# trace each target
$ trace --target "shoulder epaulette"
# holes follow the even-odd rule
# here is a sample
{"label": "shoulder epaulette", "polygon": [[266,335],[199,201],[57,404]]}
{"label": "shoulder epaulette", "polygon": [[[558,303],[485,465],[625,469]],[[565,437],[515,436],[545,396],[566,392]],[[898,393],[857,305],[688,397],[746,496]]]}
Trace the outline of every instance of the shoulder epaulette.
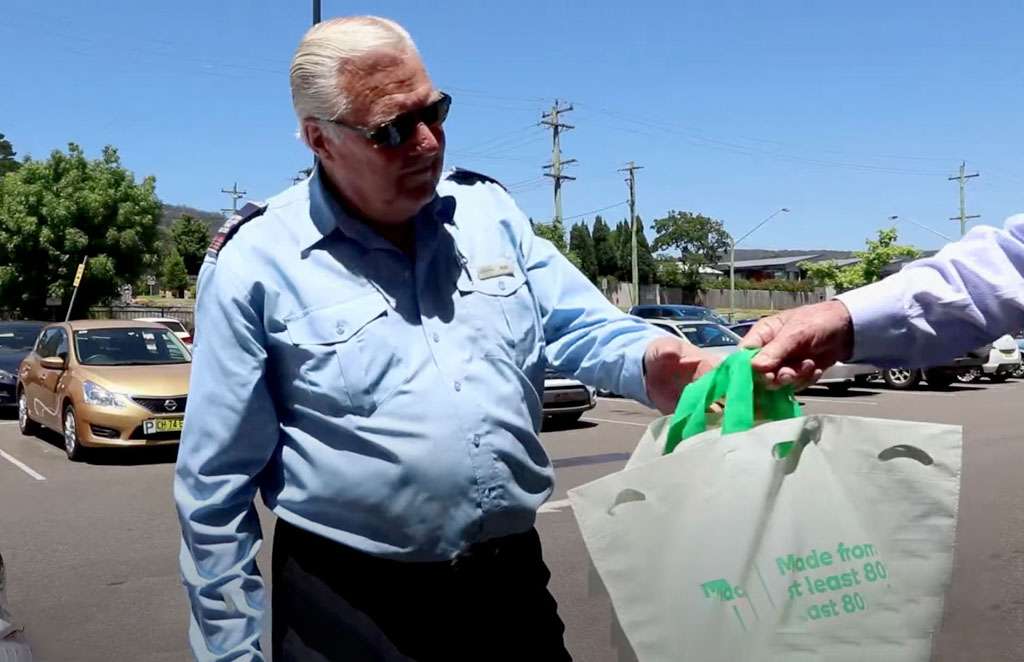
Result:
{"label": "shoulder epaulette", "polygon": [[446,179],[462,185],[469,186],[478,183],[492,183],[497,185],[507,192],[507,189],[497,180],[489,176],[469,170],[456,167],[453,172],[446,177]]}
{"label": "shoulder epaulette", "polygon": [[262,215],[267,210],[267,205],[248,202],[227,220],[216,233],[207,251],[207,257],[215,258],[227,243],[243,225],[249,221]]}

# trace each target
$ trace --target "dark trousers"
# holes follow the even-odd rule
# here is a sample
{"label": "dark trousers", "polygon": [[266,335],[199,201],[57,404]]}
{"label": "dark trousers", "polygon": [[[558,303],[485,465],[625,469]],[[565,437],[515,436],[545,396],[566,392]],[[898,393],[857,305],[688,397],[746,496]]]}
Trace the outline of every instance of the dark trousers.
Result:
{"label": "dark trousers", "polygon": [[571,659],[563,643],[564,626],[558,616],[556,602],[547,589],[550,574],[542,558],[540,541],[536,530],[477,544],[455,562],[409,563],[374,557],[311,533],[278,519],[274,538],[272,588],[272,634],[274,662],[474,661],[559,662]]}

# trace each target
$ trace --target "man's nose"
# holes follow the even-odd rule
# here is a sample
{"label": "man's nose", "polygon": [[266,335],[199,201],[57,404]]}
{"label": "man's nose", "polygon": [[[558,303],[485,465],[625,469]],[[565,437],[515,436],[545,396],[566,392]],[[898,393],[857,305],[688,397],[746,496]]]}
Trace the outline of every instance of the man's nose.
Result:
{"label": "man's nose", "polygon": [[432,156],[438,153],[441,148],[441,127],[431,127],[422,122],[417,125],[414,139],[417,153],[423,155]]}

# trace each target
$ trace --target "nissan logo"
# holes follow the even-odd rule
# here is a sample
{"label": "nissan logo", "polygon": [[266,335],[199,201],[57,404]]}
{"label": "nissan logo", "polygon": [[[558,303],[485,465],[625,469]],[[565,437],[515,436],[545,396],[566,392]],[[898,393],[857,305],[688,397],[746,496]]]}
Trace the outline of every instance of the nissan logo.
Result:
{"label": "nissan logo", "polygon": [[167,399],[164,403],[165,410],[172,412],[176,410],[178,405],[177,405],[176,401],[172,399]]}

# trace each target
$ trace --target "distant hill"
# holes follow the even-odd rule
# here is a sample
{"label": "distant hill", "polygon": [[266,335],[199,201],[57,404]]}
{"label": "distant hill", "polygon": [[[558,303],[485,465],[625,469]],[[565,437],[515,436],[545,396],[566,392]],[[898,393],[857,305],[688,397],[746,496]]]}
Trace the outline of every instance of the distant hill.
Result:
{"label": "distant hill", "polygon": [[224,216],[217,212],[205,211],[182,205],[174,205],[164,204],[159,222],[159,226],[163,228],[169,228],[175,220],[186,214],[198,218],[206,224],[210,231],[211,236],[218,230],[225,220]]}

